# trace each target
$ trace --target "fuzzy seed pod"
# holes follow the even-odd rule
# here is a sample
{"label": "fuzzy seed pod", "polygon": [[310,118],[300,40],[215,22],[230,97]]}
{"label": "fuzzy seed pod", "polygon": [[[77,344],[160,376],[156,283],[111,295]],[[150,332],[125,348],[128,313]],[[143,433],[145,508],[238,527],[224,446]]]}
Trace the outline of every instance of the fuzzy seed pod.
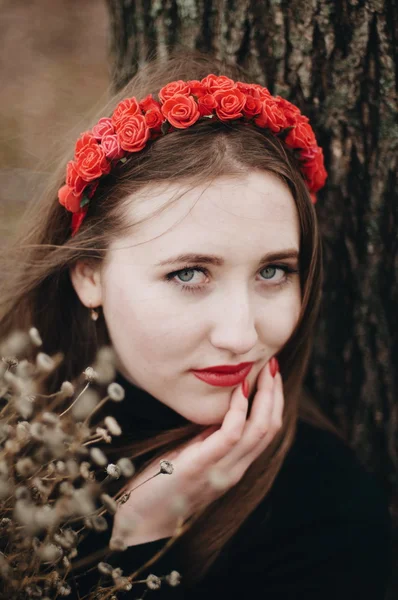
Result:
{"label": "fuzzy seed pod", "polygon": [[132,463],[130,459],[123,457],[117,461],[116,465],[120,468],[121,472],[124,477],[131,477],[135,472],[135,468],[133,463]]}
{"label": "fuzzy seed pod", "polygon": [[36,365],[39,371],[45,373],[50,373],[54,369],[56,365],[54,360],[48,354],[41,352],[39,352],[36,357]]}
{"label": "fuzzy seed pod", "polygon": [[121,435],[122,431],[122,430],[119,424],[114,417],[110,416],[107,416],[104,421],[105,425],[108,429],[111,434],[117,436]]}
{"label": "fuzzy seed pod", "polygon": [[171,587],[175,587],[180,584],[181,580],[181,575],[178,571],[174,570],[169,574],[165,578],[167,582]]}
{"label": "fuzzy seed pod", "polygon": [[72,383],[68,381],[64,381],[61,386],[60,390],[63,396],[67,397],[71,397],[74,395],[75,391],[75,389]]}
{"label": "fuzzy seed pod", "polygon": [[102,466],[104,466],[108,463],[107,458],[100,448],[96,447],[92,447],[90,451],[90,455],[92,459],[97,465]]}
{"label": "fuzzy seed pod", "polygon": [[121,471],[119,467],[116,465],[111,463],[107,465],[106,470],[107,474],[111,477],[115,479],[119,479],[120,475],[121,475]]}
{"label": "fuzzy seed pod", "polygon": [[149,574],[146,580],[147,587],[152,590],[158,590],[161,586],[161,579],[155,575],[151,574]]}
{"label": "fuzzy seed pod", "polygon": [[125,396],[125,391],[123,387],[119,384],[114,382],[108,386],[107,391],[107,392],[109,396],[112,401],[119,402],[123,400]]}
{"label": "fuzzy seed pod", "polygon": [[174,471],[174,467],[172,463],[170,461],[166,460],[161,460],[160,463],[160,469],[162,474],[172,474]]}
{"label": "fuzzy seed pod", "polygon": [[38,330],[36,327],[31,327],[29,330],[29,336],[31,341],[35,346],[39,347],[43,345],[42,339]]}

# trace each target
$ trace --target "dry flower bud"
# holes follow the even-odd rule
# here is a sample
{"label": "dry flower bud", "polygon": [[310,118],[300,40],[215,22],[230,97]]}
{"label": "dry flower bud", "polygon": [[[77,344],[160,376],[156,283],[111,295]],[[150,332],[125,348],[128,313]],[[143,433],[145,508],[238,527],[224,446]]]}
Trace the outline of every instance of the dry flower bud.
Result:
{"label": "dry flower bud", "polygon": [[123,572],[123,570],[119,567],[113,569],[111,575],[114,580],[118,579],[122,576]]}
{"label": "dry flower bud", "polygon": [[59,424],[60,421],[59,416],[54,413],[48,412],[50,411],[46,411],[42,413],[41,418],[44,423],[51,425],[55,425]]}
{"label": "dry flower bud", "polygon": [[75,389],[72,383],[68,381],[64,381],[61,386],[60,390],[63,396],[67,397],[71,397],[74,395],[75,391]]}
{"label": "dry flower bud", "polygon": [[17,453],[21,450],[21,446],[20,445],[16,440],[8,439],[6,441],[4,445],[5,451],[6,449],[8,453],[15,454]]}
{"label": "dry flower bud", "polygon": [[31,424],[30,431],[31,435],[35,440],[40,441],[44,441],[45,435],[47,430],[46,426],[42,423],[36,421],[32,423]]}
{"label": "dry flower bud", "polygon": [[90,469],[91,465],[89,462],[85,461],[83,461],[80,465],[80,475],[85,479],[90,479],[91,475],[91,473]]}
{"label": "dry flower bud", "polygon": [[45,353],[41,352],[39,352],[36,357],[36,365],[39,371],[41,372],[48,373],[52,371],[55,367],[56,366],[55,362],[52,357]]}
{"label": "dry flower bud", "polygon": [[96,430],[96,435],[101,437],[106,443],[111,443],[112,439],[107,430],[107,429],[101,427],[97,427]]}
{"label": "dry flower bud", "polygon": [[108,524],[105,518],[101,515],[102,516],[99,515],[91,517],[92,524],[95,531],[100,532],[106,531],[108,528]]}
{"label": "dry flower bud", "polygon": [[[22,421],[17,423],[16,428],[16,437],[20,442],[27,441],[30,437],[30,423],[27,421]],[[0,471],[1,473],[1,469],[0,467]]]}
{"label": "dry flower bud", "polygon": [[72,590],[71,591],[71,587],[68,584],[64,582],[57,590],[58,595],[59,595],[64,597],[70,595]]}
{"label": "dry flower bud", "polygon": [[64,474],[66,471],[66,465],[64,461],[58,460],[55,464],[56,471],[61,474]]}
{"label": "dry flower bud", "polygon": [[55,526],[58,521],[58,515],[56,510],[52,507],[47,504],[42,506],[37,509],[35,514],[34,521],[38,526],[47,529],[49,529]]}
{"label": "dry flower bud", "polygon": [[66,467],[68,475],[73,479],[77,478],[79,475],[79,466],[76,460],[70,458],[66,460]]}
{"label": "dry flower bud", "polygon": [[158,590],[161,586],[161,579],[155,575],[151,574],[149,574],[146,580],[147,587],[152,590]]}
{"label": "dry flower bud", "polygon": [[170,461],[166,460],[161,460],[160,463],[160,469],[162,474],[172,474],[174,470],[174,466]]}
{"label": "dry flower bud", "polygon": [[105,425],[108,429],[111,434],[117,436],[121,435],[122,431],[120,426],[119,424],[114,417],[110,416],[107,416],[104,421]]}
{"label": "dry flower bud", "polygon": [[42,598],[43,594],[42,590],[39,586],[35,584],[27,585],[24,589],[25,594],[29,597],[36,598]]}
{"label": "dry flower bud", "polygon": [[34,463],[30,457],[23,457],[25,458],[20,458],[16,463],[15,467],[18,474],[24,477],[29,477],[37,468]]}
{"label": "dry flower bud", "polygon": [[32,415],[34,408],[34,406],[27,396],[21,396],[21,397],[14,399],[14,406],[16,410],[24,419],[28,419]]}
{"label": "dry flower bud", "polygon": [[115,537],[110,540],[109,544],[109,548],[113,551],[125,551],[127,548],[125,541],[120,538]]}
{"label": "dry flower bud", "polygon": [[87,382],[91,383],[97,379],[97,374],[95,370],[91,367],[87,367],[84,371],[83,373]]}
{"label": "dry flower bud", "polygon": [[113,570],[113,566],[108,563],[104,562],[99,562],[97,566],[98,569],[102,574],[111,576]]}
{"label": "dry flower bud", "polygon": [[132,584],[127,577],[121,577],[117,579],[117,588],[124,591],[130,591],[132,588]]}
{"label": "dry flower bud", "polygon": [[62,559],[62,563],[65,568],[65,569],[69,569],[71,566],[71,564],[69,560],[65,555]]}
{"label": "dry flower bud", "polygon": [[33,375],[35,369],[33,364],[31,363],[26,359],[22,359],[17,366],[15,370],[17,376],[18,376],[24,379],[27,379]]}
{"label": "dry flower bud", "polygon": [[124,477],[130,477],[135,473],[135,469],[134,465],[131,460],[125,457],[123,457],[118,460],[116,464],[120,469],[121,472]]}
{"label": "dry flower bud", "polygon": [[105,493],[102,493],[100,497],[101,501],[104,505],[110,514],[115,514],[117,510],[117,504],[115,500],[112,497]]}
{"label": "dry flower bud", "polygon": [[18,364],[18,359],[14,356],[2,356],[2,361],[5,365],[7,370],[3,375],[3,377],[12,370],[16,368]]}
{"label": "dry flower bud", "polygon": [[112,463],[111,463],[107,465],[106,470],[107,474],[111,477],[115,479],[119,479],[121,472],[120,468],[116,465]]}
{"label": "dry flower bud", "polygon": [[105,466],[108,462],[107,458],[100,448],[96,447],[92,447],[90,451],[90,454],[93,461],[100,466]]}
{"label": "dry flower bud", "polygon": [[74,486],[68,481],[64,481],[60,483],[59,488],[60,493],[70,497],[74,495],[75,490]]}
{"label": "dry flower bud", "polygon": [[35,346],[39,347],[43,344],[42,339],[38,330],[36,327],[31,327],[29,330],[29,335],[30,339]]}
{"label": "dry flower bud", "polygon": [[178,571],[174,570],[169,574],[165,577],[165,578],[167,582],[171,587],[175,587],[180,584],[181,580],[181,575]]}
{"label": "dry flower bud", "polygon": [[[4,517],[0,519],[0,528],[2,528],[4,529],[11,525],[12,523],[11,519],[7,517]],[[1,552],[0,554],[1,556]]]}
{"label": "dry flower bud", "polygon": [[39,547],[36,552],[42,562],[47,562],[51,563],[55,562],[60,559],[63,553],[62,549],[54,544],[50,543],[46,543]]}
{"label": "dry flower bud", "polygon": [[25,389],[25,385],[22,379],[20,378],[10,371],[6,371],[3,376],[3,379],[15,394],[20,394],[24,393]]}
{"label": "dry flower bud", "polygon": [[115,382],[114,382],[108,385],[107,392],[109,396],[112,401],[118,402],[123,400],[125,396],[125,391],[123,387],[119,384]]}

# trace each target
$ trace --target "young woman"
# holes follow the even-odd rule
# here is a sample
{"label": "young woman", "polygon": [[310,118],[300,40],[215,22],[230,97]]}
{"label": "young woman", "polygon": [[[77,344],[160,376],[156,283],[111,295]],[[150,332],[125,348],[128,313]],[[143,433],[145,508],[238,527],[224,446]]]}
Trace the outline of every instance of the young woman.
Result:
{"label": "young woman", "polygon": [[[179,586],[162,584],[157,596],[176,598],[251,597],[283,600],[293,598],[320,599],[384,598],[390,573],[391,524],[386,497],[303,387],[321,298],[322,254],[315,207],[316,193],[326,182],[323,155],[307,118],[293,105],[244,76],[240,70],[216,62],[212,57],[177,55],[160,64],[153,62],[140,71],[79,138],[65,170],[65,161],[45,196],[30,206],[12,249],[13,266],[1,290],[0,335],[35,325],[41,333],[47,353],[63,352],[64,360],[47,384],[52,392],[79,375],[104,344],[112,347],[116,358],[117,382],[125,389],[125,400],[105,407],[97,417],[112,415],[121,424],[123,435],[103,448],[110,462],[121,456],[133,457],[137,470],[127,486],[136,488],[118,509],[106,533],[85,538],[76,560],[80,563],[70,578],[73,598],[97,597],[94,590],[103,574],[84,559],[104,545],[107,562],[128,575],[156,553],[174,534],[178,518],[177,504],[186,524],[183,534],[147,572],[162,577],[175,570],[182,576]],[[124,592],[123,597],[140,598],[158,586],[155,580]],[[161,458],[172,462],[173,473],[152,479]]]}

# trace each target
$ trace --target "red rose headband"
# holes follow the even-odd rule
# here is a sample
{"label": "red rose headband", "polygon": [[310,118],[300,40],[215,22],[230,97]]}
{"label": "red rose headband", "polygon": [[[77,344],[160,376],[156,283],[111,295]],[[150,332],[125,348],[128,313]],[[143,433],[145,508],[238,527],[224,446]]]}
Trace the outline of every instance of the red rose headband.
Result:
{"label": "red rose headband", "polygon": [[273,135],[280,137],[284,144],[295,151],[300,160],[300,168],[311,196],[312,202],[316,202],[315,193],[324,186],[327,175],[324,165],[323,151],[317,144],[315,136],[308,119],[296,106],[279,96],[272,96],[268,89],[258,84],[235,82],[228,77],[209,74],[203,80],[177,81],[169,83],[160,90],[157,101],[151,94],[139,102],[135,97],[125,99],[118,104],[110,118],[103,118],[89,131],[82,133],[76,144],[74,159],[67,164],[66,183],[58,191],[59,202],[72,214],[72,237],[77,233],[88,210],[88,205],[96,190],[100,178],[107,175],[117,164],[126,162],[128,155],[143,150],[147,142],[176,129],[185,129],[204,119],[211,119],[228,122],[240,119],[247,123],[254,123],[257,127],[269,129]]}

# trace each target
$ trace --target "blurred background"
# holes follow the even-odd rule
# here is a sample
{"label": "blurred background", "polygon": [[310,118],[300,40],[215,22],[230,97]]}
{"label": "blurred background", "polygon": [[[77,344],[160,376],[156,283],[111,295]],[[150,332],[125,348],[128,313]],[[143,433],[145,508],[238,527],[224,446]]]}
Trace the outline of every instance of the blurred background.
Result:
{"label": "blurred background", "polygon": [[0,0],[0,38],[1,42],[0,63],[0,163],[1,175],[0,198],[0,243],[5,242],[21,212],[22,205],[45,180],[46,172],[51,171],[52,157],[66,136],[79,129],[79,121],[90,112],[95,104],[106,98],[110,89],[110,71],[108,53],[109,17],[105,2],[100,0]]}

